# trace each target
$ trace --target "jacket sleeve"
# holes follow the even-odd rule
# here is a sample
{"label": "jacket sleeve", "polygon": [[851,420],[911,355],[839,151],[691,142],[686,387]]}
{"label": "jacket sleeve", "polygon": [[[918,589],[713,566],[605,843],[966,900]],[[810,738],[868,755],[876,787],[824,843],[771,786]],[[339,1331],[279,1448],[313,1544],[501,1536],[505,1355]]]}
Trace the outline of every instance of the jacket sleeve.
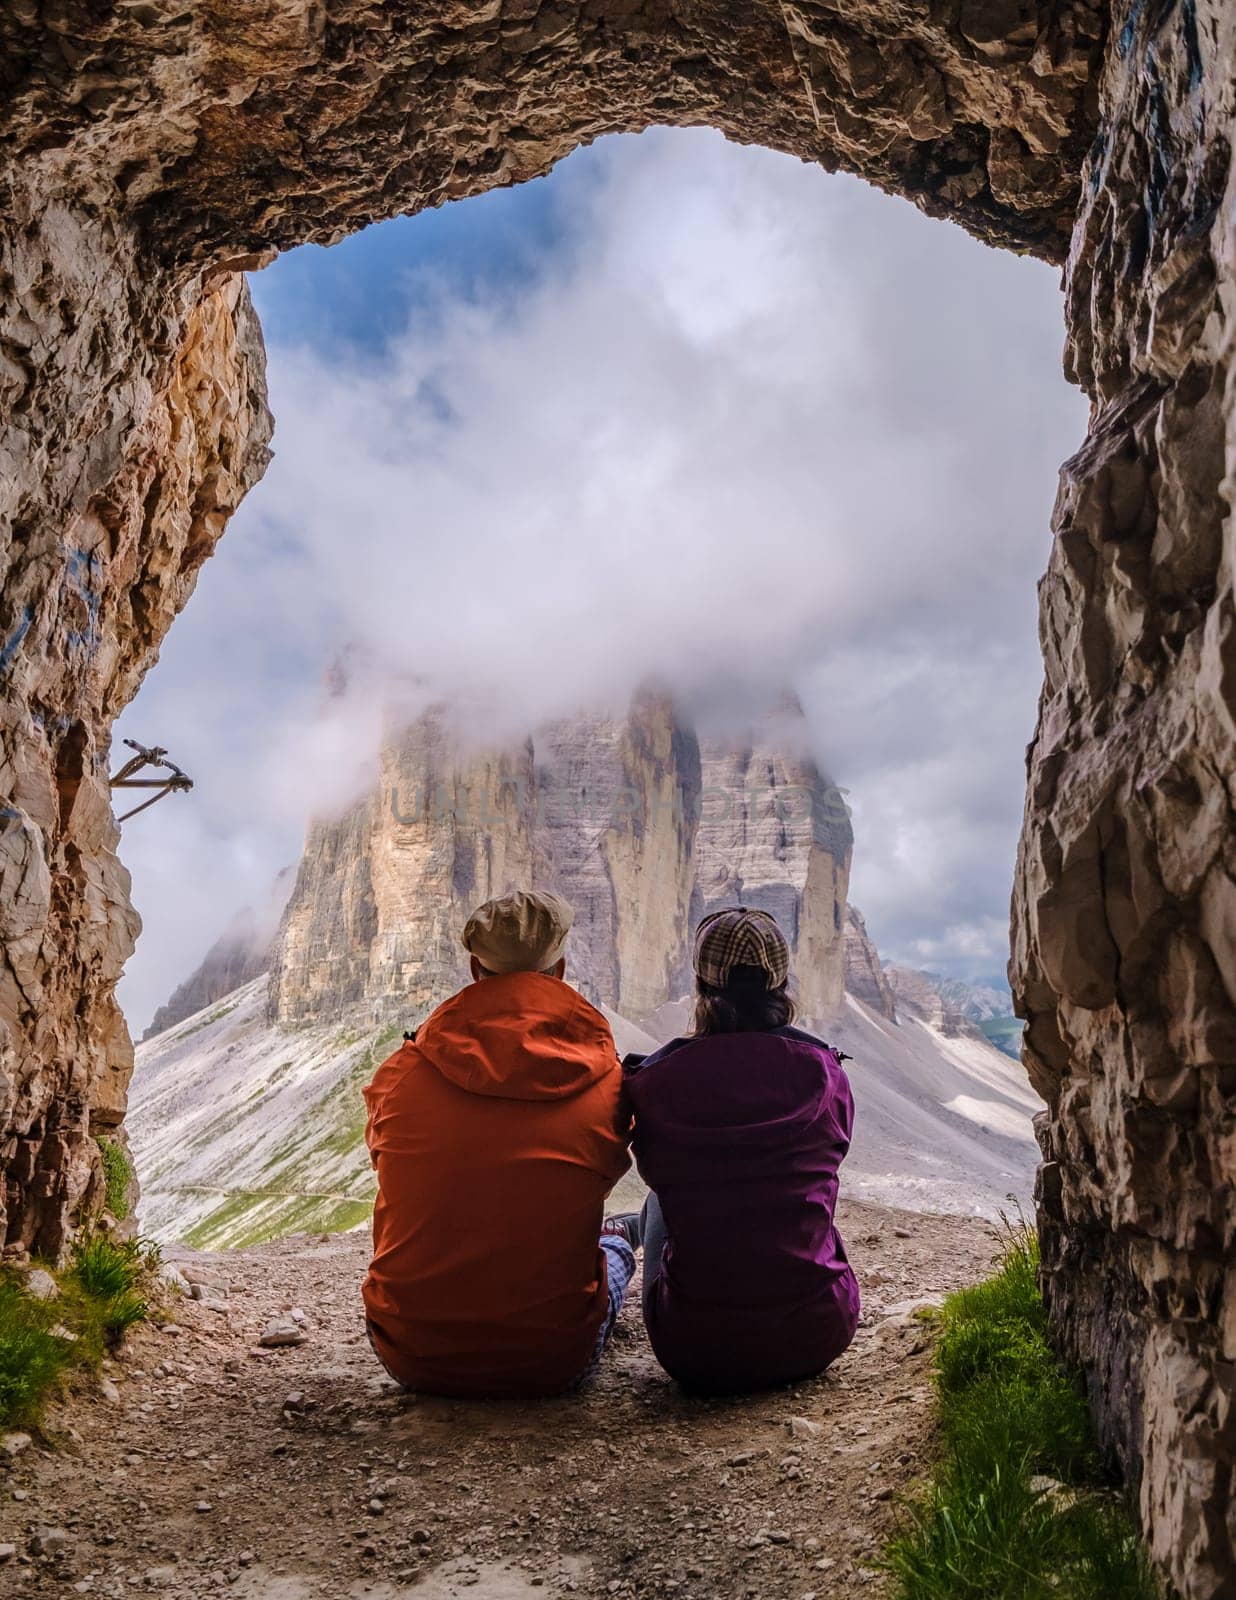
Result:
{"label": "jacket sleeve", "polygon": [[406,1042],[382,1063],[372,1081],[362,1090],[367,1110],[367,1121],[365,1137],[372,1164],[376,1166],[382,1150],[385,1104],[390,1091],[405,1066],[405,1052],[411,1048]]}
{"label": "jacket sleeve", "polygon": [[852,1090],[845,1068],[838,1061],[833,1070],[832,1108],[837,1125],[848,1149],[852,1136],[855,1109]]}

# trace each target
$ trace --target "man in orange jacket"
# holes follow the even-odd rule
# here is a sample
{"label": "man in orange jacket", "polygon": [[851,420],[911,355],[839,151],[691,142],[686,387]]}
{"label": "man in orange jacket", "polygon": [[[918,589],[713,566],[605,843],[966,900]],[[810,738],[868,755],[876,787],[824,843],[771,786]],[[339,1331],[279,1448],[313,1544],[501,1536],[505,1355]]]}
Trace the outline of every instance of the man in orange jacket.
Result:
{"label": "man in orange jacket", "polygon": [[478,907],[463,931],[474,981],[440,1007],[380,1068],[364,1093],[369,1113],[367,1141],[378,1175],[373,1257],[363,1290],[371,1342],[389,1373],[408,1388],[451,1395],[541,1395],[562,1392],[590,1373],[614,1324],[636,1265],[624,1218],[603,1223],[604,1198],[628,1166],[629,1123],[620,1109],[621,1074],[611,1030],[603,1015],[563,980],[571,907],[551,893],[517,893]]}

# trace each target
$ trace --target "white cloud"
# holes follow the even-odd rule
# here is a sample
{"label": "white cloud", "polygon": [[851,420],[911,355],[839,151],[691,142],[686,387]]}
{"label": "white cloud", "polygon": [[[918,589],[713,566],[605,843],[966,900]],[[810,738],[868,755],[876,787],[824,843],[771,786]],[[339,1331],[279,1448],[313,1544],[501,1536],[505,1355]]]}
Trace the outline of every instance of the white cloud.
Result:
{"label": "white cloud", "polygon": [[[293,853],[306,807],[343,790],[374,737],[374,686],[391,678],[495,701],[510,728],[585,700],[618,701],[649,672],[696,692],[721,679],[802,688],[824,761],[852,794],[859,834],[854,895],[887,952],[982,970],[1000,966],[1022,775],[1038,682],[1033,586],[1046,561],[1055,468],[1082,435],[1083,406],[1059,375],[1060,297],[1050,269],[985,248],[858,183],[699,130],[602,141],[555,174],[562,238],[526,286],[463,299],[424,274],[409,288],[409,325],[375,357],[321,342],[270,351],[277,458],[212,561],[124,729],[165,742],[201,781],[191,800],[172,799],[125,834],[138,903],[153,931],[134,960],[124,995],[140,1023],[235,907]],[[352,696],[336,704],[329,732],[309,734],[323,664],[355,642]],[[202,881],[185,899],[185,870]]]}

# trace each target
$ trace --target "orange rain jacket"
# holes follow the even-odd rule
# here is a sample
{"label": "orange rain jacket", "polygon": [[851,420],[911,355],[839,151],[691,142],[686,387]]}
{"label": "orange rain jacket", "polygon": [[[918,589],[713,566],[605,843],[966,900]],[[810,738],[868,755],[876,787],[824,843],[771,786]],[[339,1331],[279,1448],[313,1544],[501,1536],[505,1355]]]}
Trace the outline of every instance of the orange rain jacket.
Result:
{"label": "orange rain jacket", "polygon": [[607,1307],[606,1269],[598,1242],[606,1194],[627,1168],[629,1121],[620,1110],[621,1075],[612,1034],[604,1017],[565,982],[537,973],[515,973],[475,981],[436,1010],[411,1040],[385,1061],[364,1093],[369,1112],[367,1140],[378,1174],[373,1258],[363,1291],[372,1336],[383,1362],[400,1381],[417,1390],[456,1395],[537,1395],[562,1391],[586,1369]]}

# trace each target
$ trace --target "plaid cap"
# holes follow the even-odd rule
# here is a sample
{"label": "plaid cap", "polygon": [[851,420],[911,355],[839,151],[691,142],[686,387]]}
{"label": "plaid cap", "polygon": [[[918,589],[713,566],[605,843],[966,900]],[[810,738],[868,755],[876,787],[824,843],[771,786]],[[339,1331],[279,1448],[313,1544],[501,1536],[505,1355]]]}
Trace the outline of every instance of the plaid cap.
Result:
{"label": "plaid cap", "polygon": [[724,988],[733,967],[743,965],[761,969],[766,975],[766,989],[778,989],[788,980],[790,953],[786,939],[774,918],[768,912],[744,907],[731,907],[710,914],[697,926],[692,964],[698,977],[713,987]]}

